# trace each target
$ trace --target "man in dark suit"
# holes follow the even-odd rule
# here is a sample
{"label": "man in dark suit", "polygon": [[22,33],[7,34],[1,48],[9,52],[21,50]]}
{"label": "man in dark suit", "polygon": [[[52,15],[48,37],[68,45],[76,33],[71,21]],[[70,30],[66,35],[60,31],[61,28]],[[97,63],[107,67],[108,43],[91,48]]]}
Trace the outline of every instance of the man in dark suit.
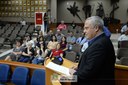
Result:
{"label": "man in dark suit", "polygon": [[70,69],[70,73],[76,75],[77,75],[78,79],[78,85],[115,85],[114,78],[114,71],[115,57],[116,59],[114,49],[112,43],[110,39],[106,37],[103,31],[104,22],[103,21],[100,17],[96,16],[92,16],[92,17],[87,18],[85,22],[84,28],[84,32],[87,39],[89,40],[88,45],[89,45],[87,49],[86,49],[82,55],[76,70]]}

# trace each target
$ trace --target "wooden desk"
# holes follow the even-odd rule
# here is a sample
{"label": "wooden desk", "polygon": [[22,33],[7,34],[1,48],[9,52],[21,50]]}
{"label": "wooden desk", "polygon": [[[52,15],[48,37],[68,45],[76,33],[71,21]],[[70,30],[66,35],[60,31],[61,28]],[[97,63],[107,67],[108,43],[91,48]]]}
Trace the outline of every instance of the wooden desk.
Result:
{"label": "wooden desk", "polygon": [[[46,68],[46,85],[54,85],[54,84],[54,82],[51,82],[51,76],[54,74],[60,74],[61,76],[61,74],[54,71],[46,67],[45,70]],[[78,64],[74,63],[73,62],[66,59],[65,58],[62,65],[68,68],[72,68],[70,67],[74,66]],[[49,59],[45,61],[45,66],[50,62],[52,61]],[[63,85],[71,85],[71,83],[70,82],[67,82],[63,83]],[[56,85],[60,85],[62,84],[58,82],[58,83],[55,84]]]}
{"label": "wooden desk", "polygon": [[115,68],[115,79],[116,85],[128,85],[128,66],[121,65],[117,65],[116,63]]}

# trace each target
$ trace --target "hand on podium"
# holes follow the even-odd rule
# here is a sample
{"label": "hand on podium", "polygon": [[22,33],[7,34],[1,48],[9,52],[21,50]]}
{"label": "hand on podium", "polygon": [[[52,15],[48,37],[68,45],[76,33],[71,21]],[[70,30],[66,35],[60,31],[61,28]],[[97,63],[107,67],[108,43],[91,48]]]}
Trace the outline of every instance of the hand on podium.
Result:
{"label": "hand on podium", "polygon": [[69,73],[72,75],[76,72],[77,68],[76,66],[72,66],[69,70]]}

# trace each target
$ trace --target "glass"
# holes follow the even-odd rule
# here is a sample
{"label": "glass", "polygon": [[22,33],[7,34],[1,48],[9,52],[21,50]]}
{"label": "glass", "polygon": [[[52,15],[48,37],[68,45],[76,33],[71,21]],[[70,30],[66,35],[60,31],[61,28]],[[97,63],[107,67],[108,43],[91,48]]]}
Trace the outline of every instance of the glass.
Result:
{"label": "glass", "polygon": [[31,5],[34,5],[34,1],[31,1]]}
{"label": "glass", "polygon": [[46,0],[43,0],[43,5],[46,5]]}
{"label": "glass", "polygon": [[39,5],[42,5],[42,1],[39,1]]}
{"label": "glass", "polygon": [[31,7],[31,11],[34,11],[34,7]]}
{"label": "glass", "polygon": [[19,5],[22,5],[22,1],[19,1]]}
{"label": "glass", "polygon": [[38,5],[38,1],[35,1],[35,5]]}
{"label": "glass", "polygon": [[18,1],[15,2],[17,6],[18,4],[19,6],[19,2]]}

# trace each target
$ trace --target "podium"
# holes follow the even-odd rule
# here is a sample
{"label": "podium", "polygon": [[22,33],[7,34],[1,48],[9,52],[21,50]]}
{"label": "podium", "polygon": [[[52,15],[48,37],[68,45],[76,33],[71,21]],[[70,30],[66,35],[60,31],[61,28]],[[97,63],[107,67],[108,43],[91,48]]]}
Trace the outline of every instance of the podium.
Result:
{"label": "podium", "polygon": [[[51,76],[55,74],[61,75],[62,74],[54,70],[50,69],[46,67],[45,69],[46,71],[46,85],[62,85],[59,81],[55,82],[52,82],[51,80]],[[62,59],[64,60],[62,66],[69,68],[73,67],[71,66],[76,66],[77,64],[71,61],[64,58]],[[48,58],[45,62],[45,66],[50,62],[52,61],[49,59]],[[63,82],[63,85],[71,85],[71,82]]]}

